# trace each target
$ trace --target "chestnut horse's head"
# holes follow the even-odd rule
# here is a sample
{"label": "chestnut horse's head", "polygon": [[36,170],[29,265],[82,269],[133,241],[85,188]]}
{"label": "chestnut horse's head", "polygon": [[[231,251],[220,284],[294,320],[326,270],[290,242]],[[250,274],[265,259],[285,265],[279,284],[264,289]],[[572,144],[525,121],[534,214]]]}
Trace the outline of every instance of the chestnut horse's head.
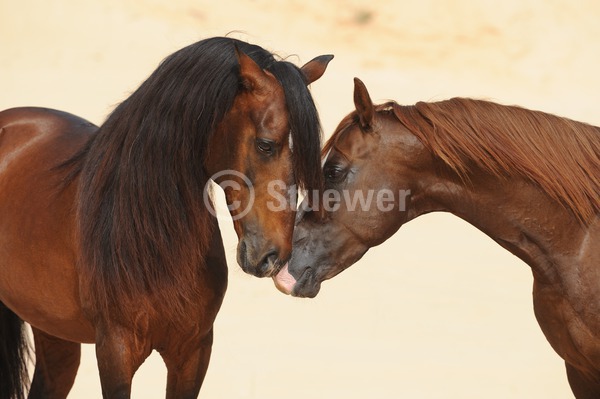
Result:
{"label": "chestnut horse's head", "polygon": [[338,274],[360,259],[370,247],[380,244],[396,232],[410,217],[410,197],[414,183],[420,180],[419,169],[429,156],[420,141],[404,128],[386,105],[374,106],[364,84],[355,78],[354,99],[356,110],[345,118],[325,146],[323,153],[325,157],[323,167],[324,191],[313,199],[310,209],[302,203],[294,234],[294,248],[291,260],[274,278],[276,285],[282,292],[303,297],[314,297],[319,291],[321,282]]}
{"label": "chestnut horse's head", "polygon": [[227,203],[239,241],[237,253],[237,261],[245,272],[260,277],[273,275],[290,258],[296,208],[295,188],[317,189],[323,184],[319,171],[320,161],[320,126],[317,112],[307,86],[323,74],[332,56],[320,56],[299,68],[285,61],[279,61],[239,42],[236,51],[239,67],[239,90],[230,109],[219,124],[208,145],[209,150],[204,163],[206,171],[224,190]]}

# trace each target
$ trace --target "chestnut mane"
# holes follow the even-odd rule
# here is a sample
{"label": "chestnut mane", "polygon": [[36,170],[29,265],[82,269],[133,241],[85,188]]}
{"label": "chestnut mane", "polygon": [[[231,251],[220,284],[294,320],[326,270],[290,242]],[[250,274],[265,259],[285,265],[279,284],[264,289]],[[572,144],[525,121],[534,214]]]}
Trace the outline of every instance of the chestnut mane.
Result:
{"label": "chestnut mane", "polygon": [[[529,110],[516,106],[507,106],[487,101],[462,98],[454,98],[449,100],[429,103],[419,102],[411,106],[402,106],[392,101],[376,106],[376,111],[391,113],[439,159],[466,181],[473,168],[479,168],[497,177],[521,177],[537,185],[552,198],[567,208],[583,223],[589,223],[600,211],[600,128],[580,122],[542,112]],[[326,154],[349,127],[357,122],[356,111],[345,118],[325,145],[322,153]]]}

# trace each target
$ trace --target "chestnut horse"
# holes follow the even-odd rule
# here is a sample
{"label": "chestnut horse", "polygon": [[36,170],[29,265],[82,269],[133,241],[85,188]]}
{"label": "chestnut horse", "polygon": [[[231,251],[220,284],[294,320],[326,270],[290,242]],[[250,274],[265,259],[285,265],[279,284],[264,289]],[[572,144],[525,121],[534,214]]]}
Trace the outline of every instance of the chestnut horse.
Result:
{"label": "chestnut horse", "polygon": [[[129,398],[133,374],[153,349],[161,354],[168,370],[166,398],[197,398],[210,358],[213,324],[227,286],[227,265],[217,221],[204,201],[204,190],[211,177],[221,184],[228,180],[225,195],[231,210],[239,240],[238,259],[244,271],[257,276],[272,276],[290,256],[295,210],[274,213],[267,208],[267,181],[274,179],[313,188],[320,187],[320,129],[318,115],[307,86],[322,75],[331,56],[319,56],[301,68],[276,58],[263,48],[230,38],[209,38],[184,48],[167,57],[152,75],[98,127],[78,117],[52,109],[18,108],[0,112],[0,398],[22,398],[27,391],[25,366],[27,355],[23,321],[32,326],[36,355],[34,376],[29,391],[29,398],[65,398],[72,386],[80,360],[80,343],[95,343],[103,398]],[[239,190],[232,190],[231,180],[238,184]],[[242,185],[242,173],[250,187]]]}
{"label": "chestnut horse", "polygon": [[[600,398],[600,204],[600,128],[539,112],[477,100],[456,98],[447,101],[401,106],[393,102],[374,106],[364,85],[356,78],[354,97],[356,110],[344,119],[324,148],[325,162],[323,168],[325,190],[319,212],[314,208],[298,216],[291,262],[275,278],[276,285],[283,291],[297,296],[312,297],[318,293],[322,281],[333,277],[360,259],[368,249],[385,241],[405,223],[423,214],[436,211],[451,212],[478,228],[531,267],[534,279],[533,298],[536,318],[550,344],[565,361],[569,383],[577,398]],[[359,207],[357,196],[363,196]]]}

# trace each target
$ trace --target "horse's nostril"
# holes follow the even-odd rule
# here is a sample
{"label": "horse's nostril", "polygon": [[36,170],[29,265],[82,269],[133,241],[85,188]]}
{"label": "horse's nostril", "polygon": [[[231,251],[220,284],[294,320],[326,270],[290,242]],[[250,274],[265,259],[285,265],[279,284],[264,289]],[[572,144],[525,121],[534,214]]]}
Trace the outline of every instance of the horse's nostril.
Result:
{"label": "horse's nostril", "polygon": [[273,271],[273,266],[277,261],[278,257],[278,253],[276,251],[272,251],[267,254],[263,259],[258,269],[258,271],[261,275],[265,276]]}
{"label": "horse's nostril", "polygon": [[272,264],[274,264],[276,261],[278,256],[277,253],[273,252],[266,258],[267,263]]}

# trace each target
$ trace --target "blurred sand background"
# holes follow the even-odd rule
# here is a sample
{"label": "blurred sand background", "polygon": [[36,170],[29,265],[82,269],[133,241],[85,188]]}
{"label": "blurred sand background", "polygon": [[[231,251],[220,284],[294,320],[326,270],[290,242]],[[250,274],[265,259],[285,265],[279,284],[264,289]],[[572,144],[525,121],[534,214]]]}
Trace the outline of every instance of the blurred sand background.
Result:
{"label": "blurred sand background", "polygon": [[[404,104],[460,96],[478,97],[538,109],[599,125],[600,5],[595,1],[508,0],[504,1],[281,0],[228,1],[176,0],[0,0],[0,109],[26,104],[64,109],[100,125],[107,114],[145,79],[165,56],[199,39],[235,31],[234,36],[260,45],[300,64],[327,52],[336,56],[324,77],[312,86],[327,137],[352,106],[352,77],[361,77],[376,102],[392,99]],[[235,263],[236,238],[230,222],[221,223],[230,264],[230,285],[218,318],[211,364],[201,394],[202,398],[292,398],[571,398],[561,359],[551,350],[534,319],[531,297],[532,278],[529,268],[478,231],[449,214],[434,214],[412,221],[382,246],[373,249],[357,264],[324,286],[314,301],[286,297],[276,291],[271,281],[247,277]],[[162,398],[167,374],[159,355],[150,357],[134,378],[134,398]],[[93,346],[86,344],[80,371],[70,398],[101,398]]]}

